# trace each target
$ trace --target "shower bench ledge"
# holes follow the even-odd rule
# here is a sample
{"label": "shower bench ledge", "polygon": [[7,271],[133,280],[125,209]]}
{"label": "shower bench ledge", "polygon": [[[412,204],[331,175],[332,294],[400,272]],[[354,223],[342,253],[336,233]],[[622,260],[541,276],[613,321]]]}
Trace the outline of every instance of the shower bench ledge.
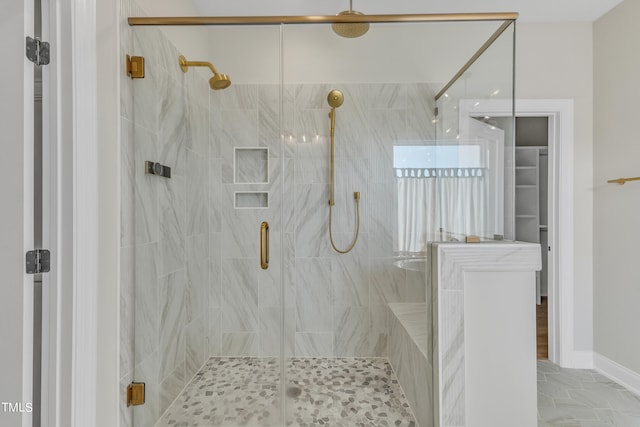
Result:
{"label": "shower bench ledge", "polygon": [[388,354],[390,362],[412,410],[420,427],[433,427],[433,376],[431,342],[431,322],[427,315],[427,303],[388,303],[389,328],[390,332]]}

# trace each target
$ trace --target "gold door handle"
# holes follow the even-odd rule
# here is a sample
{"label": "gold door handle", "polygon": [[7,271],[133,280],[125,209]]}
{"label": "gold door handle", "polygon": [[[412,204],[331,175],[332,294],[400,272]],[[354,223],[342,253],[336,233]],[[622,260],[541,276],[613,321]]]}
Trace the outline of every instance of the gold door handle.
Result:
{"label": "gold door handle", "polygon": [[269,265],[269,226],[267,221],[263,221],[260,228],[260,254],[261,268],[267,270]]}

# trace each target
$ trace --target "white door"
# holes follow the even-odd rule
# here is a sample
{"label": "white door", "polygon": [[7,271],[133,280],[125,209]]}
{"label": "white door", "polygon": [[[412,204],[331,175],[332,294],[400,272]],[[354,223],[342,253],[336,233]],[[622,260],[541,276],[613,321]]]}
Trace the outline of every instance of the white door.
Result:
{"label": "white door", "polygon": [[33,130],[34,126],[33,109],[33,93],[34,75],[33,64],[25,58],[25,37],[33,34],[33,2],[21,0],[3,0],[0,16],[0,57],[3,61],[0,70],[0,245],[0,425],[4,427],[31,426],[32,378],[33,312],[33,276],[25,274],[25,252],[33,248],[33,186],[34,177]]}

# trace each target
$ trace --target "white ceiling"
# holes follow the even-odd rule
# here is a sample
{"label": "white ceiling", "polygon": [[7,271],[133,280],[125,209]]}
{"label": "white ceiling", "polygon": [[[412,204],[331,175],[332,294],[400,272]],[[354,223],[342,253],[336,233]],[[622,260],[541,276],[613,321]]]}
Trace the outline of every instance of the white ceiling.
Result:
{"label": "white ceiling", "polygon": [[[485,0],[481,2],[477,0],[353,0],[353,9],[368,14],[450,13],[497,12],[520,12],[520,22],[541,22],[594,21],[621,2],[623,0]],[[330,15],[349,8],[349,0],[192,0],[197,10],[204,16],[292,15]]]}

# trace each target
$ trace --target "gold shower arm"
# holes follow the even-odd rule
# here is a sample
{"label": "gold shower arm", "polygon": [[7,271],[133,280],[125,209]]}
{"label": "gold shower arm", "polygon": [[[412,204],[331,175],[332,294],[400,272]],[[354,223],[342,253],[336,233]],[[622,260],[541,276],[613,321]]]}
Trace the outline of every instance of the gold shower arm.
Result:
{"label": "gold shower arm", "polygon": [[633,177],[631,178],[620,178],[612,180],[609,180],[606,182],[611,183],[616,183],[622,185],[629,181],[640,181],[640,177]]}
{"label": "gold shower arm", "polygon": [[180,66],[183,72],[187,71],[188,67],[209,67],[214,74],[219,74],[219,73],[212,63],[204,61],[187,61],[184,56],[180,56],[179,59]]}

